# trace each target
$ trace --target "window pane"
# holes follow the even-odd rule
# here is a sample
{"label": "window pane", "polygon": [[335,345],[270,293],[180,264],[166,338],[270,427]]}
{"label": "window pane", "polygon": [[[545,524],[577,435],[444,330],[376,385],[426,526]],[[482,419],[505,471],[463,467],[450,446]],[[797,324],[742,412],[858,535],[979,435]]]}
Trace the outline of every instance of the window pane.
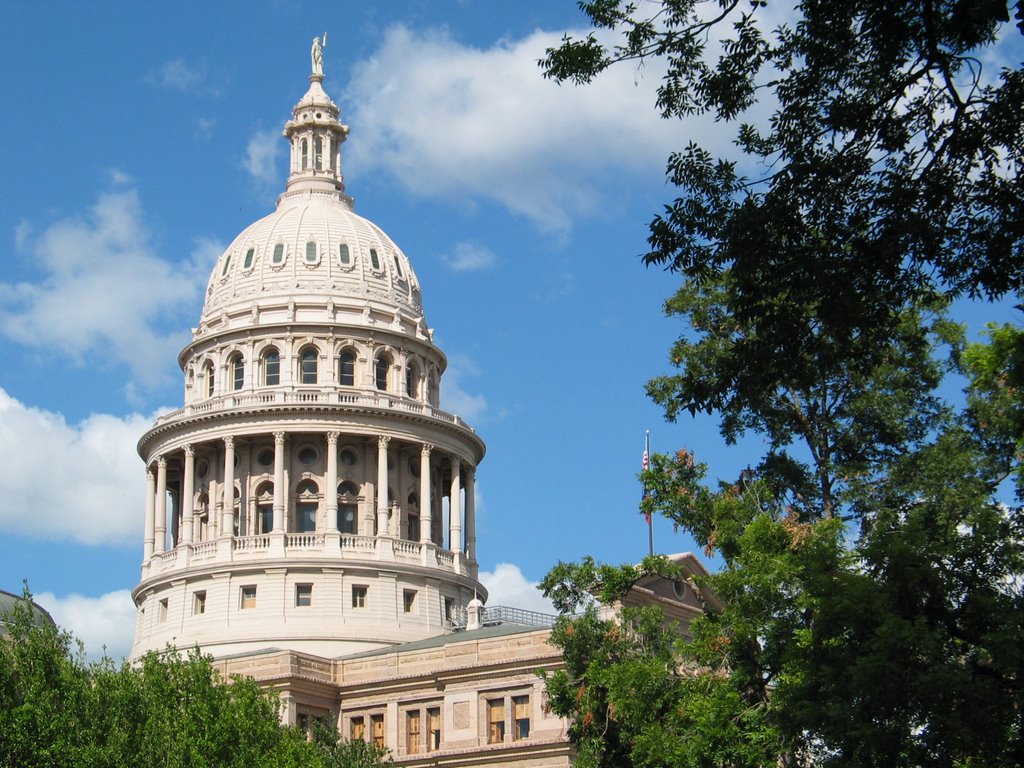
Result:
{"label": "window pane", "polygon": [[356,534],[356,509],[355,505],[339,505],[339,528],[342,533]]}
{"label": "window pane", "polygon": [[441,727],[440,708],[431,708],[427,710],[428,722],[428,728],[427,751],[433,751],[440,748],[441,734]]}
{"label": "window pane", "polygon": [[275,386],[279,384],[280,378],[280,359],[278,351],[274,350],[267,353],[264,358],[264,364],[265,384],[268,386]]}
{"label": "window pane", "polygon": [[255,608],[256,604],[256,586],[245,586],[241,588],[240,603],[241,609],[248,609]]}
{"label": "window pane", "polygon": [[514,726],[513,739],[518,740],[529,738],[530,725],[529,708],[529,696],[519,696],[513,698],[514,718]]}
{"label": "window pane", "polygon": [[343,351],[339,357],[339,384],[343,386],[354,386],[355,354],[350,351]]}
{"label": "window pane", "polygon": [[407,712],[406,750],[408,754],[419,754],[421,743],[420,718],[420,712]]}
{"label": "window pane", "polygon": [[255,251],[254,247],[247,250],[243,265],[243,269],[249,269],[252,265]]}
{"label": "window pane", "polygon": [[314,532],[316,529],[316,521],[317,505],[308,503],[298,505],[297,515],[298,519],[298,532]]}
{"label": "window pane", "polygon": [[295,603],[296,607],[307,607],[311,606],[313,584],[298,584],[296,587],[296,596]]}
{"label": "window pane", "polygon": [[227,275],[229,268],[231,260],[231,254],[229,254],[225,260],[224,265],[222,271],[222,277]]}
{"label": "window pane", "polygon": [[283,243],[277,243],[274,248],[272,260],[272,263],[276,265],[282,263],[284,258],[283,249]]}
{"label": "window pane", "polygon": [[504,699],[496,699],[488,701],[488,743],[501,743],[504,739]]}
{"label": "window pane", "polygon": [[339,259],[342,266],[346,266],[350,265],[351,258],[350,255],[349,246],[343,243],[339,247]]}
{"label": "window pane", "polygon": [[314,167],[318,170],[322,169],[322,162],[323,142],[321,136],[316,136],[314,139]]}
{"label": "window pane", "polygon": [[375,379],[376,387],[380,390],[387,390],[387,382],[390,363],[386,357],[381,357],[377,359],[375,369]]}
{"label": "window pane", "polygon": [[315,263],[317,260],[317,246],[315,241],[308,241],[306,245],[305,259],[307,263]]}
{"label": "window pane", "polygon": [[273,523],[273,507],[269,504],[260,504],[257,509],[257,534],[265,534],[271,532]]}
{"label": "window pane", "polygon": [[351,719],[350,726],[350,740],[363,740],[365,731],[364,720],[362,717],[355,717]]}
{"label": "window pane", "polygon": [[381,267],[378,255],[376,249],[371,248],[369,252],[370,252],[371,264],[372,268],[376,271],[380,271]]}
{"label": "window pane", "polygon": [[244,376],[244,361],[240,356],[234,360],[233,367],[233,386],[234,390],[241,390],[243,386]]}
{"label": "window pane", "polygon": [[316,350],[309,349],[302,353],[300,368],[300,375],[301,383],[306,384],[313,384],[317,383],[317,354]]}

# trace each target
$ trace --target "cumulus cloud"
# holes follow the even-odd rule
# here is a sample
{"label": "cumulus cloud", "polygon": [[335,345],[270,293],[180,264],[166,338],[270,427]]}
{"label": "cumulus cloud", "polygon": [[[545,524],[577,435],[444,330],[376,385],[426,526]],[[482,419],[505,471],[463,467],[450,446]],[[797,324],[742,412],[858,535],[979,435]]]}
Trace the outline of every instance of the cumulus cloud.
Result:
{"label": "cumulus cloud", "polygon": [[279,184],[280,180],[276,167],[278,154],[283,144],[278,131],[263,130],[255,133],[251,136],[247,144],[245,156],[243,160],[243,168],[256,180],[264,185]]}
{"label": "cumulus cloud", "polygon": [[487,604],[491,606],[507,606],[550,614],[557,613],[550,600],[544,597],[538,587],[540,583],[529,581],[517,565],[508,563],[498,563],[492,572],[481,571],[479,575],[480,581],[489,592]]}
{"label": "cumulus cloud", "polygon": [[198,312],[205,282],[219,252],[208,240],[199,242],[189,259],[175,264],[158,256],[152,249],[139,196],[133,188],[104,193],[86,214],[57,221],[39,233],[19,226],[20,249],[43,274],[41,281],[0,284],[0,334],[27,345],[47,347],[61,352],[74,363],[124,363],[143,384],[152,385],[166,378],[178,351],[187,340],[187,330],[166,331],[161,327],[171,320],[170,326],[182,330]]}
{"label": "cumulus cloud", "polygon": [[60,597],[48,592],[33,596],[34,600],[47,611],[61,628],[70,632],[83,643],[88,659],[97,660],[104,655],[104,649],[107,656],[116,661],[127,656],[130,651],[135,623],[135,608],[129,590],[120,590],[97,597],[91,597],[75,594]]}
{"label": "cumulus cloud", "polygon": [[445,372],[441,386],[442,408],[463,418],[470,422],[476,421],[486,411],[487,403],[485,396],[468,394],[461,386],[461,381],[464,375],[473,375],[478,371],[475,364],[469,357],[454,355],[449,358],[449,365]]}
{"label": "cumulus cloud", "polygon": [[619,174],[639,172],[660,178],[668,153],[686,139],[678,122],[661,120],[653,106],[660,73],[623,66],[611,68],[583,89],[544,80],[536,63],[547,48],[559,44],[563,33],[538,31],[518,41],[504,40],[485,50],[462,45],[444,31],[419,32],[400,26],[389,29],[377,53],[356,66],[344,100],[353,108],[351,123],[360,140],[351,142],[348,168],[358,174],[385,169],[412,193],[427,196],[442,194],[457,200],[494,200],[549,231],[565,232],[574,216],[593,212],[614,197]]}
{"label": "cumulus cloud", "polygon": [[41,539],[65,539],[87,544],[131,545],[141,540],[145,499],[145,484],[142,463],[135,450],[136,440],[152,422],[152,417],[135,414],[123,418],[95,413],[78,424],[69,425],[60,414],[28,407],[0,389],[0,477],[0,530],[14,531]]}
{"label": "cumulus cloud", "polygon": [[493,251],[477,243],[463,241],[456,244],[452,253],[443,257],[444,263],[455,272],[479,271],[489,269],[497,264],[497,258]]}

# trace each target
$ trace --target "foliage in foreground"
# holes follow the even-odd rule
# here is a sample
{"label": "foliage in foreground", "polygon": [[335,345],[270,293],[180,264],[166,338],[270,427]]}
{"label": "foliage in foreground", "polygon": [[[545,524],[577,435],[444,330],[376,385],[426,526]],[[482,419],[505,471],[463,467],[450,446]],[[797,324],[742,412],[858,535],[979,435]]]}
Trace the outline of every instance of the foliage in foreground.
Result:
{"label": "foliage in foreground", "polygon": [[34,626],[28,603],[22,603],[8,617],[11,639],[0,642],[0,765],[21,768],[112,768],[126,766],[181,768],[266,766],[270,768],[378,768],[391,763],[385,752],[367,743],[342,741],[333,730],[319,729],[310,740],[304,731],[280,726],[278,698],[244,676],[225,682],[206,657],[194,650],[186,656],[173,652],[148,654],[136,664],[115,665],[110,659],[87,664],[70,635],[50,625]]}
{"label": "foliage in foreground", "polygon": [[[579,4],[600,33],[564,41],[540,62],[550,78],[585,83],[616,62],[657,59],[664,72],[657,108],[670,119],[706,112],[735,127],[740,158],[716,158],[693,142],[669,159],[668,176],[679,195],[652,222],[646,263],[664,265],[683,280],[665,309],[685,326],[669,355],[676,372],[651,380],[647,391],[672,421],[684,413],[715,412],[727,443],[753,433],[764,447],[759,459],[734,479],[708,484],[707,469],[685,450],[652,459],[645,508],[685,528],[722,566],[701,584],[723,602],[694,621],[686,640],[665,633],[655,613],[626,610],[620,622],[603,621],[591,610],[571,618],[593,593],[612,603],[638,579],[666,563],[616,569],[587,562],[554,568],[542,585],[564,614],[553,635],[566,654],[567,669],[547,679],[553,710],[569,718],[579,766],[1015,766],[1024,764],[1024,472],[1024,332],[1012,326],[990,326],[986,342],[968,345],[945,312],[956,297],[1019,298],[1024,282],[1024,120],[1024,66],[1014,60],[993,75],[998,46],[1024,34],[1024,2],[803,1],[791,9],[764,2],[672,0],[644,4],[599,0]],[[943,381],[951,371],[968,383],[961,398]],[[771,116],[743,124],[759,101]]]}

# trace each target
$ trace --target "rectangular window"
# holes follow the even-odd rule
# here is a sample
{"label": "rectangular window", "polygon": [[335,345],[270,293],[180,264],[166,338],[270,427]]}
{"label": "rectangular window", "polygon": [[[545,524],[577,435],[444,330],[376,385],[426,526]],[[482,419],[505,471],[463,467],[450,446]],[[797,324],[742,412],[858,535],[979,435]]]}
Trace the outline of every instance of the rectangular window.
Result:
{"label": "rectangular window", "polygon": [[193,606],[193,615],[201,615],[205,613],[206,599],[206,590],[201,591],[197,591],[194,593]]}
{"label": "rectangular window", "polygon": [[352,587],[352,608],[366,608],[367,595],[368,587],[358,585]]}
{"label": "rectangular window", "polygon": [[242,389],[244,381],[244,361],[240,358],[236,358],[233,362],[233,389],[237,391]]}
{"label": "rectangular window", "polygon": [[363,740],[365,737],[365,727],[364,718],[360,716],[351,718],[350,723],[350,740]]}
{"label": "rectangular window", "polygon": [[504,699],[495,699],[487,701],[488,723],[488,743],[501,743],[504,741],[505,729],[505,718]]}
{"label": "rectangular window", "polygon": [[408,515],[408,539],[411,541],[419,541],[420,537],[420,520],[419,515],[410,512]]}
{"label": "rectangular window", "polygon": [[278,242],[274,247],[272,258],[272,264],[279,265],[283,263],[284,259],[283,244]]}
{"label": "rectangular window", "polygon": [[271,532],[273,524],[273,507],[269,504],[260,504],[257,509],[257,534],[266,534]]}
{"label": "rectangular window", "polygon": [[279,384],[280,380],[280,358],[278,352],[274,351],[265,355],[264,364],[265,384],[268,386],[275,386]]}
{"label": "rectangular window", "polygon": [[296,607],[310,607],[312,603],[312,598],[313,584],[296,584],[295,603]]}
{"label": "rectangular window", "polygon": [[415,612],[415,605],[417,592],[414,590],[403,590],[403,604],[404,612],[408,614]]}
{"label": "rectangular window", "polygon": [[240,588],[240,609],[251,609],[256,607],[256,595],[257,589],[255,585],[248,585]]}
{"label": "rectangular window", "polygon": [[160,623],[163,623],[167,621],[168,611],[168,599],[164,598],[159,601],[159,605],[158,618]]}
{"label": "rectangular window", "polygon": [[375,271],[381,271],[381,266],[377,251],[376,249],[370,248],[369,250],[371,262],[372,269]]}
{"label": "rectangular window", "polygon": [[512,698],[513,708],[514,725],[513,734],[513,739],[516,740],[528,739],[530,730],[530,701],[529,696],[517,696]]}
{"label": "rectangular window", "polygon": [[352,534],[356,534],[356,518],[357,506],[349,504],[339,504],[339,528],[341,533]]}
{"label": "rectangular window", "polygon": [[371,715],[371,738],[373,743],[377,746],[381,748],[385,747],[384,732],[384,714]]}
{"label": "rectangular window", "polygon": [[298,505],[297,514],[297,528],[298,532],[315,532],[316,528],[317,503],[303,503]]}
{"label": "rectangular window", "polygon": [[449,624],[452,622],[454,610],[454,600],[449,597],[445,597],[443,607],[444,614],[443,615],[444,622]]}
{"label": "rectangular window", "polygon": [[441,739],[441,717],[440,708],[436,707],[427,709],[427,726],[428,730],[427,737],[427,751],[433,751],[440,749]]}
{"label": "rectangular window", "polygon": [[406,754],[419,754],[421,750],[421,720],[419,711],[412,711],[407,712],[406,725]]}
{"label": "rectangular window", "polygon": [[246,253],[243,265],[243,269],[249,269],[252,265],[254,257],[255,249],[253,248],[249,248]]}

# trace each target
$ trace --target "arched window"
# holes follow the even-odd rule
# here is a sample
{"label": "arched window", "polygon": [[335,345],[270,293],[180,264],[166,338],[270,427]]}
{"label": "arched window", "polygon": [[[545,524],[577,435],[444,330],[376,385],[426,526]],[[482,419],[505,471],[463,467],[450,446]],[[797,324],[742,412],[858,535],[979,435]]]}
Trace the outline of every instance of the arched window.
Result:
{"label": "arched window", "polygon": [[388,377],[391,365],[391,359],[385,354],[381,354],[377,359],[375,363],[375,380],[376,388],[383,391],[387,390],[388,386]]}
{"label": "arched window", "polygon": [[206,393],[207,397],[213,397],[215,390],[215,370],[212,363],[207,363],[204,369],[204,376],[206,383]]}
{"label": "arched window", "polygon": [[245,258],[243,264],[243,269],[247,270],[251,268],[253,261],[255,252],[255,248],[249,248],[246,253]]}
{"label": "arched window", "polygon": [[338,522],[340,533],[357,534],[358,488],[352,483],[347,481],[340,484],[337,489],[338,497]]}
{"label": "arched window", "polygon": [[436,370],[431,370],[428,380],[428,386],[427,399],[430,405],[434,407],[439,407],[439,383]]}
{"label": "arched window", "polygon": [[314,166],[316,170],[321,170],[322,168],[323,140],[319,135],[314,138]]}
{"label": "arched window", "polygon": [[277,349],[272,348],[263,353],[264,375],[264,384],[267,386],[275,386],[280,384],[280,356]]}
{"label": "arched window", "polygon": [[301,169],[303,170],[307,169],[308,163],[308,142],[305,138],[301,140]]}
{"label": "arched window", "polygon": [[193,522],[194,530],[193,534],[195,542],[200,542],[208,540],[209,536],[208,523],[209,525],[209,499],[207,493],[203,492],[197,496]]}
{"label": "arched window", "polygon": [[342,351],[339,357],[339,362],[338,381],[341,386],[355,386],[355,372],[356,354],[351,350],[347,349]]}
{"label": "arched window", "polygon": [[256,490],[256,507],[255,532],[257,535],[270,533],[273,527],[273,514],[274,486],[272,482],[267,481],[261,484]]}
{"label": "arched window", "polygon": [[302,533],[316,531],[317,512],[319,504],[318,499],[319,488],[314,480],[307,479],[300,482],[296,488],[296,531]]}
{"label": "arched window", "polygon": [[330,140],[330,155],[329,166],[332,171],[336,169],[336,160],[338,151],[337,148],[337,141],[335,136],[332,136]]}
{"label": "arched window", "polygon": [[315,348],[310,347],[302,351],[300,358],[300,383],[305,384],[316,384],[318,376],[318,354]]}
{"label": "arched window", "polygon": [[339,260],[342,267],[347,267],[351,266],[351,256],[349,247],[347,243],[341,243],[339,246]]}
{"label": "arched window", "polygon": [[238,391],[243,388],[244,378],[244,360],[240,354],[232,360],[232,380],[233,390]]}
{"label": "arched window", "polygon": [[306,243],[305,258],[306,263],[311,264],[318,263],[319,257],[316,241],[311,240]]}
{"label": "arched window", "polygon": [[413,362],[408,362],[406,369],[406,391],[408,396],[415,399],[418,397],[419,373],[417,365]]}

